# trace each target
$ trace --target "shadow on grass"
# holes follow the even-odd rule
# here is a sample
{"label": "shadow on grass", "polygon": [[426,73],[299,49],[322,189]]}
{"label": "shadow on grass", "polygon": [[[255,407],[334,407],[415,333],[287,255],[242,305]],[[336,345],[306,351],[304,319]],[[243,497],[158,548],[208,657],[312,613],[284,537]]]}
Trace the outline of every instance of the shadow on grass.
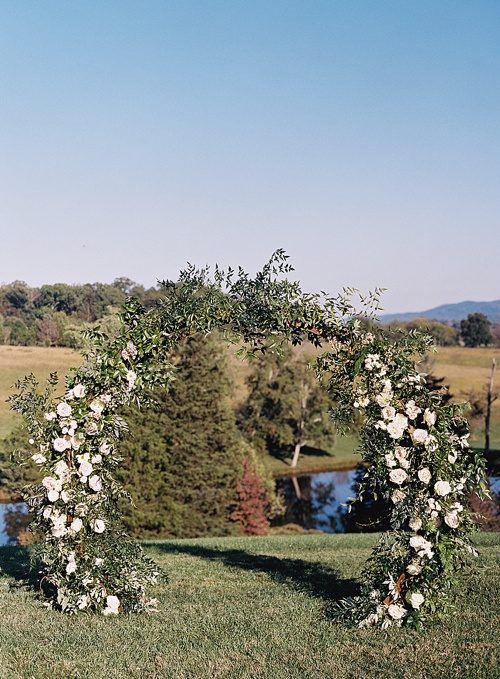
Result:
{"label": "shadow on grass", "polygon": [[300,559],[280,558],[273,556],[255,554],[242,550],[221,550],[194,545],[185,545],[177,543],[160,543],[148,542],[147,546],[162,552],[187,554],[209,560],[222,562],[226,566],[249,571],[258,571],[268,574],[272,580],[286,585],[296,590],[321,599],[325,602],[325,615],[328,616],[330,609],[334,607],[336,602],[347,597],[357,596],[360,592],[359,584],[355,580],[340,578],[334,569],[324,565]]}
{"label": "shadow on grass", "polygon": [[40,585],[40,578],[36,568],[31,562],[31,556],[29,548],[15,545],[17,546],[4,546],[0,547],[0,576],[5,575],[14,579],[19,587],[26,586],[38,590]]}

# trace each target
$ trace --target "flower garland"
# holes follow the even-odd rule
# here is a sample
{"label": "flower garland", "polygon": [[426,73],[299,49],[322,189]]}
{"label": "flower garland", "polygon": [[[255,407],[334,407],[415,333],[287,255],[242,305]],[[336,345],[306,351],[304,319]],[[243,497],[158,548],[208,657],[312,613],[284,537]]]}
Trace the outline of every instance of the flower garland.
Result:
{"label": "flower garland", "polygon": [[336,389],[340,399],[335,417],[346,420],[346,413],[361,412],[364,420],[361,436],[361,451],[367,470],[359,489],[360,496],[369,491],[380,494],[391,507],[391,532],[383,535],[364,572],[363,596],[342,602],[340,611],[361,626],[380,624],[384,627],[406,623],[419,627],[428,615],[447,606],[446,594],[454,582],[454,572],[466,564],[470,554],[477,555],[470,539],[476,528],[467,506],[467,496],[474,492],[483,497],[486,493],[484,458],[470,451],[468,425],[462,413],[464,405],[442,405],[442,393],[427,389],[424,375],[415,368],[415,352],[425,353],[431,339],[417,334],[407,336],[396,342],[381,331],[376,335],[360,330],[331,353],[320,359],[320,371],[330,370],[332,387]]}
{"label": "flower garland", "polygon": [[[475,528],[465,502],[468,493],[486,494],[484,461],[469,449],[467,423],[462,414],[463,406],[441,404],[441,395],[426,388],[425,377],[416,370],[415,358],[429,350],[431,338],[413,332],[396,340],[382,331],[367,332],[346,296],[327,298],[303,293],[298,285],[276,277],[291,270],[282,251],[278,251],[253,281],[241,270],[235,282],[231,270],[226,274],[217,270],[214,283],[207,278],[207,271],[183,271],[178,283],[164,283],[165,297],[156,308],[144,309],[136,300],[128,299],[121,312],[121,333],[110,338],[97,329],[87,334],[92,346],[80,368],[68,375],[64,396],[54,399],[57,377],[52,375],[43,394],[32,375],[18,384],[18,393],[9,398],[13,409],[23,414],[34,450],[30,459],[41,468],[42,484],[27,488],[25,498],[33,516],[32,529],[43,537],[39,552],[49,604],[69,613],[88,609],[108,615],[150,609],[156,602],[145,594],[148,587],[156,582],[160,574],[154,563],[144,557],[140,546],[124,533],[117,507],[123,491],[112,475],[121,461],[118,443],[128,427],[118,414],[122,405],[133,403],[150,407],[146,392],[158,386],[167,387],[175,371],[165,358],[180,339],[194,332],[223,329],[229,342],[243,341],[243,354],[258,350],[279,350],[281,342],[324,344],[330,348],[315,361],[318,377],[326,377],[338,403],[332,415],[340,429],[348,427],[357,411],[364,417],[360,449],[368,468],[359,495],[370,488],[392,503],[392,532],[383,535],[366,566],[362,596],[340,602],[338,617],[361,625],[421,624],[425,617],[446,605],[445,594],[453,583],[453,574],[474,552],[470,536]],[[378,301],[377,292],[367,301],[367,317]]]}

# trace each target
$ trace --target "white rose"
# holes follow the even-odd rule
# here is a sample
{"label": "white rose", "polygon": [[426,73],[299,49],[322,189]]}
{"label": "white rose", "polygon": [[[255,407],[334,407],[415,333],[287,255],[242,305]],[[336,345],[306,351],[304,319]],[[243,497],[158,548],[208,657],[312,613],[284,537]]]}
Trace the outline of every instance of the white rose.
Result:
{"label": "white rose", "polygon": [[98,475],[94,475],[89,478],[88,483],[89,483],[89,487],[96,492],[98,492],[103,489],[102,488],[102,483],[100,478]]}
{"label": "white rose", "polygon": [[450,512],[445,515],[444,520],[447,525],[452,528],[457,528],[459,524],[459,519],[456,513],[454,512]]}
{"label": "white rose", "polygon": [[102,413],[102,412],[106,405],[104,400],[100,398],[95,398],[91,401],[90,405],[90,409],[94,412],[99,414]]}
{"label": "white rose", "polygon": [[92,527],[95,533],[103,533],[105,530],[105,525],[104,521],[100,519],[97,519],[92,522]]}
{"label": "white rose", "polygon": [[412,592],[406,596],[406,599],[410,604],[413,608],[418,610],[422,604],[423,604],[425,599],[423,595],[418,592]]}
{"label": "white rose", "polygon": [[404,492],[399,489],[398,489],[392,494],[391,499],[394,504],[398,504],[403,501],[406,496]]}
{"label": "white rose", "polygon": [[419,565],[414,563],[412,563],[407,566],[407,572],[411,575],[417,575],[421,573],[423,568]]}
{"label": "white rose", "polygon": [[427,430],[423,429],[415,429],[412,433],[412,438],[415,443],[426,443],[428,439],[428,434]]}
{"label": "white rose", "polygon": [[434,489],[437,495],[441,496],[445,496],[451,493],[451,487],[448,481],[439,481],[434,484]]}
{"label": "white rose", "polygon": [[100,464],[102,461],[102,456],[100,455],[94,455],[91,460],[92,464]]}
{"label": "white rose", "polygon": [[53,503],[54,502],[56,502],[59,498],[59,492],[55,490],[49,490],[47,494],[48,500]]}
{"label": "white rose", "polygon": [[436,414],[428,409],[427,407],[424,412],[423,418],[425,423],[429,426],[433,426],[435,424],[436,420]]}
{"label": "white rose", "polygon": [[396,439],[401,438],[403,435],[407,425],[402,422],[401,418],[406,421],[408,420],[404,417],[399,414],[387,425],[386,429],[389,434],[391,438]]}
{"label": "white rose", "polygon": [[399,468],[395,469],[393,469],[389,474],[389,478],[391,482],[400,485],[406,480],[408,475],[407,474],[403,469]]}
{"label": "white rose", "polygon": [[59,416],[65,418],[69,417],[71,415],[72,409],[70,405],[65,402],[60,402],[62,403],[59,403],[56,409]]}
{"label": "white rose", "polygon": [[388,613],[392,618],[396,620],[401,619],[407,615],[407,611],[403,606],[396,604],[391,604],[388,608]]}
{"label": "white rose", "polygon": [[48,490],[55,490],[60,491],[62,487],[61,484],[60,480],[57,480],[52,477],[48,476],[44,477],[42,481],[42,485]]}
{"label": "white rose", "polygon": [[75,572],[77,568],[76,563],[73,561],[69,561],[66,567],[66,572],[68,575]]}
{"label": "white rose", "polygon": [[427,484],[429,483],[432,477],[430,470],[428,468],[424,468],[419,470],[417,474],[419,479],[422,483]]}
{"label": "white rose", "polygon": [[68,467],[65,461],[63,460],[59,460],[56,464],[54,468],[54,472],[57,476],[61,477],[65,475],[68,471]]}
{"label": "white rose", "polygon": [[81,610],[82,610],[87,607],[89,601],[89,597],[87,595],[83,595],[78,599],[77,603],[77,607]]}
{"label": "white rose", "polygon": [[85,426],[85,430],[88,435],[92,436],[97,434],[98,432],[98,427],[96,423],[94,422],[87,422]]}
{"label": "white rose", "polygon": [[397,466],[397,463],[392,453],[389,453],[385,455],[385,457],[386,465],[389,467],[393,467]]}
{"label": "white rose", "polygon": [[414,419],[416,418],[418,414],[422,412],[420,408],[416,405],[414,400],[410,400],[406,405],[405,410],[406,413],[410,419]]}
{"label": "white rose", "polygon": [[43,464],[45,461],[46,463],[46,457],[40,454],[35,454],[32,456],[32,460],[37,464]]}
{"label": "white rose", "polygon": [[61,492],[61,498],[66,504],[70,499],[70,494],[66,491],[65,490]]}
{"label": "white rose", "polygon": [[44,417],[47,421],[51,421],[53,420],[57,417],[56,413],[52,411],[53,412],[46,413],[45,412]]}
{"label": "white rose", "polygon": [[395,417],[396,411],[394,407],[389,405],[384,407],[383,407],[381,412],[382,416],[385,420],[391,420]]}
{"label": "white rose", "polygon": [[53,445],[54,449],[58,452],[64,452],[68,447],[68,443],[66,439],[64,438],[58,437],[53,441]]}
{"label": "white rose", "polygon": [[92,465],[89,461],[84,460],[80,463],[78,471],[81,476],[83,476],[87,477],[92,473],[93,469]]}
{"label": "white rose", "polygon": [[52,507],[45,507],[44,511],[43,512],[43,516],[46,520],[47,519],[51,516],[52,512]]}
{"label": "white rose", "polygon": [[83,525],[83,523],[81,519],[77,518],[75,518],[72,522],[69,527],[72,532],[77,533],[82,529]]}
{"label": "white rose", "polygon": [[75,397],[76,398],[81,398],[85,396],[86,392],[86,387],[81,384],[77,384],[72,390]]}
{"label": "white rose", "polygon": [[416,517],[417,518],[411,518],[409,521],[409,525],[410,529],[416,532],[422,528],[422,521],[420,518]]}
{"label": "white rose", "polygon": [[390,403],[392,399],[392,393],[388,391],[385,391],[380,394],[376,396],[376,401],[380,407],[384,407],[389,406]]}
{"label": "white rose", "polygon": [[106,596],[106,603],[107,605],[103,612],[104,615],[114,614],[118,614],[119,612],[120,601],[118,597],[114,596]]}

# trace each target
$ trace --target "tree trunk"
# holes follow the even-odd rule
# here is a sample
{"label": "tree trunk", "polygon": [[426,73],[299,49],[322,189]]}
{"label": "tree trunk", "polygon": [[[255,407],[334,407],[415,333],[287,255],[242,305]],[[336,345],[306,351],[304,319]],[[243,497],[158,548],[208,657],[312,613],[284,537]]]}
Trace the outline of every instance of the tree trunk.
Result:
{"label": "tree trunk", "polygon": [[298,460],[300,452],[302,445],[299,441],[295,445],[294,453],[291,465],[292,468],[296,467],[297,465]]}
{"label": "tree trunk", "polygon": [[496,368],[496,361],[494,357],[492,360],[492,366],[489,384],[487,394],[487,402],[485,418],[485,443],[484,452],[486,456],[489,452],[490,448],[490,427],[491,409],[491,405],[497,398],[493,396],[493,391],[494,379]]}

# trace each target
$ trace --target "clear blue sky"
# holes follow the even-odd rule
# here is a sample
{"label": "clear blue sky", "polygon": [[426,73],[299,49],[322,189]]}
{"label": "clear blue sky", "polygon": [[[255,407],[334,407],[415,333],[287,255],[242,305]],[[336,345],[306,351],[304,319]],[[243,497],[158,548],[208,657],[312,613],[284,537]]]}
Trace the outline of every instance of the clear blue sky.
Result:
{"label": "clear blue sky", "polygon": [[304,289],[337,292],[348,285],[367,291],[377,286],[388,287],[382,304],[388,312],[423,310],[442,303],[500,299],[500,2],[496,0],[208,0],[87,0],[79,2],[60,0],[0,0],[0,225],[0,282],[23,280],[33,286],[56,282],[110,282],[122,275],[148,286],[163,278],[175,278],[186,263],[241,266],[254,273],[279,246],[288,252]]}

